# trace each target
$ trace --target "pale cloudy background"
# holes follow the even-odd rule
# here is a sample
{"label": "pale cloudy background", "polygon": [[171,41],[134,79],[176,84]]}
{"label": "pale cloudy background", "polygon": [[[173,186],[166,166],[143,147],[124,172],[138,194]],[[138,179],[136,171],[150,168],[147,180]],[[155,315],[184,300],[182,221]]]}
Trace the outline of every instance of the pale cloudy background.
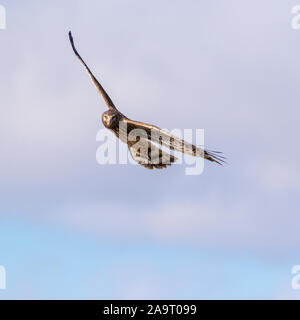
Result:
{"label": "pale cloudy background", "polygon": [[[299,191],[300,187],[299,143],[300,31],[291,29],[291,9],[298,2],[285,0],[141,1],[133,0],[91,1],[16,1],[0,0],[7,10],[7,30],[0,30],[0,98],[1,106],[0,129],[1,162],[0,203],[0,265],[5,266],[7,274],[7,291],[0,291],[0,298],[72,298],[87,299],[107,298],[241,299],[245,298],[300,299],[300,291],[291,290],[292,266],[300,263]],[[122,111],[131,118],[154,123],[165,128],[205,128],[205,143],[210,148],[224,151],[229,164],[222,167],[207,163],[202,176],[185,176],[183,166],[174,166],[163,171],[149,171],[137,166],[99,166],[94,158],[99,144],[96,139],[105,106],[72,52],[67,35],[71,28],[79,51]]]}

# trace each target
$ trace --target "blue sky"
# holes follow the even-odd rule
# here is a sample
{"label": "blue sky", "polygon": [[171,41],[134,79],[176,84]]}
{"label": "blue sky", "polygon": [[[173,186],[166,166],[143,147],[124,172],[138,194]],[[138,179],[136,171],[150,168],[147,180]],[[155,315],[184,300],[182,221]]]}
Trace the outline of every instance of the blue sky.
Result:
{"label": "blue sky", "polygon": [[[149,4],[141,1],[33,1],[21,2],[1,0],[7,11],[7,30],[0,30],[1,109],[0,128],[1,161],[0,204],[0,264],[7,269],[7,290],[0,292],[0,298],[81,299],[138,298],[245,299],[300,299],[300,292],[291,288],[291,267],[300,263],[299,200],[300,177],[298,141],[300,112],[297,104],[300,85],[300,31],[291,29],[291,10],[296,1],[216,1],[153,1]],[[101,166],[94,160],[99,143],[96,139],[105,106],[71,50],[67,35],[70,28],[81,54],[121,111],[133,119],[149,122],[168,129],[179,128],[205,128],[205,144],[211,149],[222,150],[228,158],[228,165],[220,167],[207,162],[202,176],[185,176],[183,164],[157,172],[148,171],[138,166],[126,165]]]}

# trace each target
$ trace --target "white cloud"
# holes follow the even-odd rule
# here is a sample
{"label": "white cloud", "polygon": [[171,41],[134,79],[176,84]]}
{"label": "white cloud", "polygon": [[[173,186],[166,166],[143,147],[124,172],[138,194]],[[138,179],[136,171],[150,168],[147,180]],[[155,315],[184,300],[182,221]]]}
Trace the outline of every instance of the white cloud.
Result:
{"label": "white cloud", "polygon": [[286,221],[286,217],[280,211],[262,212],[259,204],[240,202],[229,204],[225,207],[220,206],[214,198],[201,203],[194,202],[190,204],[174,200],[174,203],[154,206],[149,208],[143,207],[131,207],[119,205],[113,201],[109,203],[80,204],[75,201],[54,211],[50,211],[44,219],[56,224],[60,224],[77,231],[82,232],[109,242],[130,242],[139,243],[148,241],[163,244],[186,244],[200,246],[217,246],[249,249],[263,252],[267,250],[271,255],[275,246],[277,254],[281,254],[287,245],[291,249],[295,247],[295,237],[297,237],[297,227],[294,220]]}
{"label": "white cloud", "polygon": [[[253,181],[261,186],[265,190],[269,192],[274,192],[292,190],[299,190],[300,186],[300,176],[299,165],[295,163],[294,159],[283,158],[282,155],[278,155],[271,158],[262,158],[254,164],[251,167],[249,178]],[[295,153],[293,156],[295,157]]]}

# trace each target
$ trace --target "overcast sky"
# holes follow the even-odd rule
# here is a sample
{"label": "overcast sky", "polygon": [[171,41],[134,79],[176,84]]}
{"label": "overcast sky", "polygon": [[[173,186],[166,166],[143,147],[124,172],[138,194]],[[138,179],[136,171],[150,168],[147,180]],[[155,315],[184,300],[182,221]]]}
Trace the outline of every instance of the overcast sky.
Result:
{"label": "overcast sky", "polygon": [[[0,30],[0,100],[1,106],[0,129],[1,162],[0,198],[0,264],[7,269],[7,291],[0,291],[0,298],[195,298],[272,298],[300,298],[300,292],[291,289],[292,267],[300,263],[299,197],[300,183],[299,146],[300,30],[291,29],[291,9],[297,2],[286,0],[271,0],[151,1],[123,0],[101,1],[14,1],[0,0],[7,13],[7,30]],[[122,113],[133,119],[148,122],[170,130],[175,128],[204,129],[206,147],[223,151],[229,163],[222,167],[207,162],[201,176],[185,176],[185,165],[176,165],[161,171],[149,171],[139,166],[127,165],[100,165],[96,162],[97,132],[102,128],[101,115],[106,107],[70,48],[68,30],[72,31],[77,48]]]}

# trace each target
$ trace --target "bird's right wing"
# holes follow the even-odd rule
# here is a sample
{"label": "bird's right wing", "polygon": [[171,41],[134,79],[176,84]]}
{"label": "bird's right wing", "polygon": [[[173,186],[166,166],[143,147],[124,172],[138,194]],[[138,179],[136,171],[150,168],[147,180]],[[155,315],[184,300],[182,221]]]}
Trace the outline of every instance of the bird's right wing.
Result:
{"label": "bird's right wing", "polygon": [[69,35],[69,37],[72,48],[75,54],[79,60],[83,65],[88,73],[92,81],[96,88],[103,98],[106,104],[109,109],[116,109],[111,99],[104,89],[95,77],[86,64],[79,54],[75,47],[72,35],[70,30]]}
{"label": "bird's right wing", "polygon": [[135,129],[140,129],[145,131],[148,139],[154,142],[169,148],[169,149],[184,153],[192,156],[201,157],[207,160],[221,164],[223,163],[225,158],[220,154],[222,152],[205,150],[179,138],[164,130],[163,130],[156,126],[149,124],[137,121],[127,119],[122,120],[126,123],[128,132]]}

